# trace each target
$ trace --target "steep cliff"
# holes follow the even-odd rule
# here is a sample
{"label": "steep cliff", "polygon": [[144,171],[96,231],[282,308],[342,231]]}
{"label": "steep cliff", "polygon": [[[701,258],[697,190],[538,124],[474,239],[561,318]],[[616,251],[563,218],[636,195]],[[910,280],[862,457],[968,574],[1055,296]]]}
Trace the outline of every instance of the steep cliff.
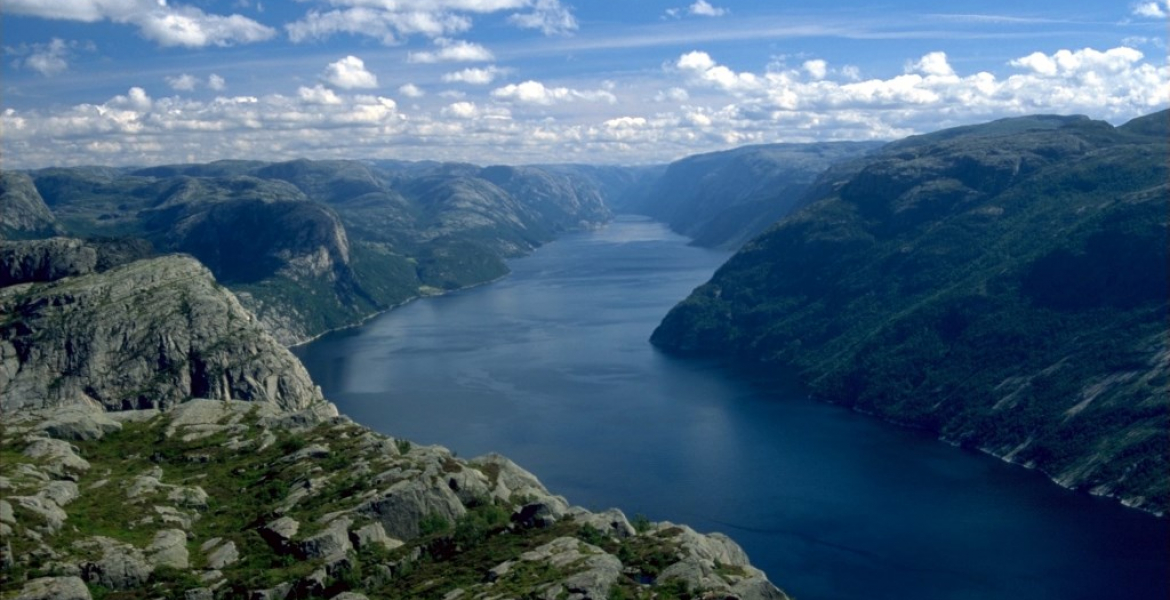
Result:
{"label": "steep cliff", "polygon": [[533,475],[497,454],[463,461],[444,448],[418,446],[373,432],[341,416],[320,395],[294,357],[267,334],[203,266],[184,254],[141,260],[102,270],[93,248],[73,240],[49,240],[11,256],[45,255],[49,265],[0,290],[0,593],[0,598],[25,600],[160,597],[200,600],[247,598],[455,598],[459,597],[606,598],[731,597],[753,600],[787,599],[727,536],[699,534],[685,526],[628,519],[618,510],[593,513],[549,492]]}
{"label": "steep cliff", "polygon": [[825,196],[749,243],[689,298],[670,312],[651,339],[662,348],[684,353],[719,354],[798,366],[819,397],[893,420],[936,431],[944,439],[1043,470],[1063,485],[1114,497],[1157,513],[1170,510],[1170,365],[1166,329],[1170,311],[1167,111],[1118,128],[1081,117],[1030,117],[944,131],[893,143],[861,164],[827,174],[816,186]]}
{"label": "steep cliff", "polygon": [[[101,273],[83,268],[53,281],[16,284],[0,288],[0,407],[6,411],[80,403],[110,409],[168,407],[192,398],[264,400],[289,408],[302,408],[322,399],[301,364],[269,335],[227,290],[217,284],[208,270],[189,256],[177,255],[129,263]],[[68,244],[64,256],[70,261],[86,247]]]}
{"label": "steep cliff", "polygon": [[687,157],[670,164],[649,192],[625,204],[621,210],[647,215],[669,224],[673,230],[693,238],[697,246],[736,248],[799,206],[807,190],[820,174],[834,164],[856,158],[879,147],[879,143],[857,142],[758,145]]}
{"label": "steep cliff", "polygon": [[34,239],[56,235],[62,232],[56,221],[55,217],[36,189],[30,177],[24,173],[0,172],[0,239]]}
{"label": "steep cliff", "polygon": [[349,325],[409,299],[490,281],[507,273],[505,258],[522,255],[566,230],[600,225],[610,218],[604,196],[621,192],[623,178],[612,176],[597,178],[536,168],[482,168],[472,165],[435,163],[388,163],[382,166],[353,161],[295,161],[276,163],[229,161],[128,170],[94,168],[48,169],[31,173],[33,182],[66,231],[78,236],[133,236],[150,240],[159,250],[191,253],[208,266],[219,280],[240,294],[240,299],[283,344],[299,343],[328,330]]}

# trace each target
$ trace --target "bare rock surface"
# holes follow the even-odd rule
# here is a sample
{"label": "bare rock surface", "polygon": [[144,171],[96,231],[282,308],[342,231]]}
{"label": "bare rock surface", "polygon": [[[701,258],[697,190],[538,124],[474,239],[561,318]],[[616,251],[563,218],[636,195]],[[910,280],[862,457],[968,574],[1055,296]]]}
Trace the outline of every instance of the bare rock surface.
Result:
{"label": "bare rock surface", "polygon": [[190,257],[170,256],[131,263],[104,273],[70,277],[46,284],[24,284],[0,288],[0,314],[21,315],[20,320],[0,319],[0,407],[8,410],[85,403],[114,410],[173,406],[190,398],[264,400],[289,409],[303,408],[323,399],[301,364],[255,322],[230,293],[216,284],[208,270]]}

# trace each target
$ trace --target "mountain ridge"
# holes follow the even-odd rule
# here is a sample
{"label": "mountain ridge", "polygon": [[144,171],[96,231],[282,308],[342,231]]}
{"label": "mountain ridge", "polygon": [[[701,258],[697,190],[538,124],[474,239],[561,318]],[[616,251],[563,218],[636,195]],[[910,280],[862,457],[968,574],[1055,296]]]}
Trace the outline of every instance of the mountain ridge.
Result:
{"label": "mountain ridge", "polygon": [[1039,469],[1063,485],[1121,499],[1124,503],[1160,514],[1170,508],[1166,463],[1168,373],[1165,335],[1170,291],[1167,263],[1166,111],[1120,127],[1077,117],[1030,117],[926,135],[891,144],[860,163],[825,173],[815,187],[824,195],[750,242],[702,286],[670,312],[650,339],[662,349],[683,354],[721,355],[796,366],[818,397],[893,421],[935,431],[942,439]]}

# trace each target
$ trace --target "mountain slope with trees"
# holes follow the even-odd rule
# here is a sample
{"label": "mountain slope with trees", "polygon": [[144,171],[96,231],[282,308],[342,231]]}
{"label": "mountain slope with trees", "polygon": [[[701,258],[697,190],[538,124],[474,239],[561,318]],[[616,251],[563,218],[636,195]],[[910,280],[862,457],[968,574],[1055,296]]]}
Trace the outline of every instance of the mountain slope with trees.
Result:
{"label": "mountain slope with trees", "polygon": [[1170,346],[1170,276],[1168,272],[1168,169],[1170,118],[1165,110],[1118,127],[1081,117],[1026,117],[943,131],[890,144],[858,165],[826,172],[815,186],[823,196],[749,243],[702,286],[669,313],[651,338],[654,344],[675,353],[734,356],[744,360],[796,366],[820,398],[901,423],[937,431],[942,439],[1042,470],[1062,485],[1120,498],[1125,503],[1163,514],[1170,508]]}

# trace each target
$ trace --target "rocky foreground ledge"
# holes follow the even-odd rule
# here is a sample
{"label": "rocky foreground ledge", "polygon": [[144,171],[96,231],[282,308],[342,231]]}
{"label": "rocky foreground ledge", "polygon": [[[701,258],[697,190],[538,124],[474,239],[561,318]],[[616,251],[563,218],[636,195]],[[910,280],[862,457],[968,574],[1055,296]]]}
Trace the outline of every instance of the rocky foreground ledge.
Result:
{"label": "rocky foreground ledge", "polygon": [[162,598],[340,598],[542,598],[710,598],[785,599],[729,537],[700,534],[684,526],[627,519],[619,510],[592,513],[550,493],[534,476],[497,454],[464,461],[442,447],[420,446],[373,432],[342,416],[326,401],[292,413],[270,402],[192,400],[163,413],[156,409],[107,412],[76,406],[6,413],[0,428],[0,532],[3,538],[0,597],[21,599]]}
{"label": "rocky foreground ledge", "polygon": [[591,513],[551,494],[534,476],[497,454],[464,461],[442,447],[423,447],[375,433],[338,414],[300,365],[195,258],[174,255],[145,260],[76,240],[56,239],[39,242],[0,242],[0,476],[0,599],[235,599],[369,598],[458,599],[785,598],[725,535],[701,535],[684,526],[628,519],[619,510]]}

